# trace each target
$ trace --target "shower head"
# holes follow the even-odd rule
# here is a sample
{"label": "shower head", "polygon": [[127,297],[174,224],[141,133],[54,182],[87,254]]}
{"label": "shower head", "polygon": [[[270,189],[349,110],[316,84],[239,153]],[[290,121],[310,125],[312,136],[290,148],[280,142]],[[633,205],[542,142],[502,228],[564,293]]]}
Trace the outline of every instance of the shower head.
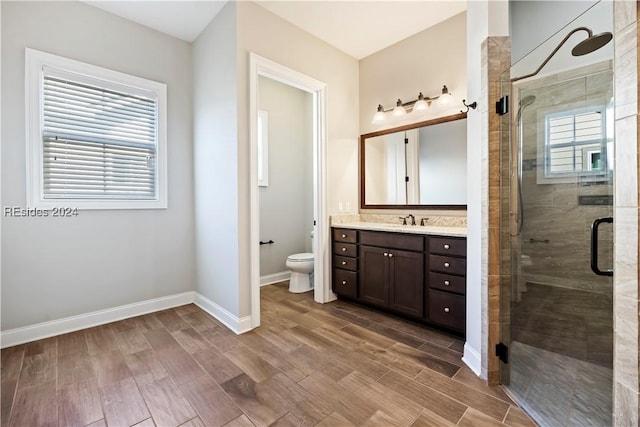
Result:
{"label": "shower head", "polygon": [[534,95],[528,95],[521,99],[519,103],[520,104],[520,108],[523,108],[527,106],[533,104],[531,103],[535,102],[536,98]]}
{"label": "shower head", "polygon": [[579,56],[591,53],[607,44],[613,37],[610,32],[606,32],[595,35],[593,34],[592,30],[586,27],[577,27],[569,32],[557,46],[546,58],[536,70],[529,74],[511,79],[512,82],[531,77],[537,75],[542,69],[575,32],[584,31],[588,34],[588,38],[580,42],[572,49],[572,56]]}
{"label": "shower head", "polygon": [[520,121],[524,108],[534,103],[536,99],[537,98],[533,95],[529,95],[520,99],[519,103],[519,107],[516,116],[516,121],[519,126],[520,122]]}
{"label": "shower head", "polygon": [[580,56],[588,54],[593,52],[599,49],[604,46],[612,40],[613,36],[611,32],[606,32],[594,35],[593,35],[589,29],[589,37],[586,39],[580,42],[573,48],[571,52],[573,56]]}

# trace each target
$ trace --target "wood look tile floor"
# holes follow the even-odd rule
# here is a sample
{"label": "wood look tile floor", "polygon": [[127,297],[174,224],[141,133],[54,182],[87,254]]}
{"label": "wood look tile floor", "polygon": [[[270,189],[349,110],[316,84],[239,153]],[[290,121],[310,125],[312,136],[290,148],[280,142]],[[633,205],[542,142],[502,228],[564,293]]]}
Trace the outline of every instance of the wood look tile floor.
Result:
{"label": "wood look tile floor", "polygon": [[489,388],[461,363],[462,340],[413,323],[340,301],[322,305],[314,303],[311,293],[290,294],[286,282],[261,288],[262,327],[238,337],[193,304],[188,305],[5,349],[1,353],[1,426],[160,426],[429,426],[530,426],[535,424],[498,388]]}

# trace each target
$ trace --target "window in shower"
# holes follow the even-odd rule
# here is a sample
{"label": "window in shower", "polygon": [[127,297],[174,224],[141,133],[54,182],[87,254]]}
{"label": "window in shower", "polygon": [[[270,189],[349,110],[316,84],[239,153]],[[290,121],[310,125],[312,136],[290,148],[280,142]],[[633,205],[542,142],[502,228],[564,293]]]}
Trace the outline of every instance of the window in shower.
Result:
{"label": "window in shower", "polygon": [[577,176],[600,175],[604,173],[604,165],[606,165],[606,131],[605,106],[595,106],[587,108],[568,110],[546,114],[545,121],[544,177],[546,182],[566,178],[572,178]]}

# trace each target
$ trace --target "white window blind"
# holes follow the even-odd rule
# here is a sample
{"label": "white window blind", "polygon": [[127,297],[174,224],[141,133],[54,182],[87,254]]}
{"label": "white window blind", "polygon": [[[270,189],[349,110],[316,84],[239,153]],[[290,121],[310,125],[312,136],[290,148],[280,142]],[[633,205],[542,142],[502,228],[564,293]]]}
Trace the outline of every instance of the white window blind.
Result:
{"label": "white window blind", "polygon": [[42,132],[43,154],[43,198],[49,199],[156,199],[158,130],[157,122],[158,112],[157,100],[137,94],[122,92],[45,73],[43,77],[43,121]]}
{"label": "white window blind", "polygon": [[604,166],[605,146],[605,126],[603,110],[598,108],[578,110],[547,115],[546,126],[546,176],[561,174],[570,174],[601,171]]}

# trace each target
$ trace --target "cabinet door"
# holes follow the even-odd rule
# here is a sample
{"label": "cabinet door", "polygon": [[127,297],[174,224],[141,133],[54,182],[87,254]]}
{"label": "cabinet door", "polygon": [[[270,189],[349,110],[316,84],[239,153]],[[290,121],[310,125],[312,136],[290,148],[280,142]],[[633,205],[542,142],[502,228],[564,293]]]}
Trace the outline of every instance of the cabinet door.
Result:
{"label": "cabinet door", "polygon": [[361,245],[359,249],[359,259],[360,265],[358,295],[361,300],[374,305],[386,307],[388,304],[388,284],[389,260],[388,256],[389,250],[381,248]]}
{"label": "cabinet door", "polygon": [[389,284],[390,288],[389,301],[389,308],[413,316],[422,317],[424,309],[424,255],[420,253],[397,250],[391,250],[389,260]]}

